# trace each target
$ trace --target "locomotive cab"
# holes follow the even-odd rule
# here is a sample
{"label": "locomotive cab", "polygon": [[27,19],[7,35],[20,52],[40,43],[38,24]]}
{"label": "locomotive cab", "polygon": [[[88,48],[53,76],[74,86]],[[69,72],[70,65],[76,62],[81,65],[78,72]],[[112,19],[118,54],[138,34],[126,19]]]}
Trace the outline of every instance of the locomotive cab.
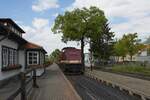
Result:
{"label": "locomotive cab", "polygon": [[73,74],[80,73],[84,73],[82,71],[81,56],[81,50],[79,49],[77,49],[73,47],[65,47],[67,48],[63,48],[61,54],[61,59],[60,63],[62,64],[60,64],[63,71],[67,73],[72,73]]}

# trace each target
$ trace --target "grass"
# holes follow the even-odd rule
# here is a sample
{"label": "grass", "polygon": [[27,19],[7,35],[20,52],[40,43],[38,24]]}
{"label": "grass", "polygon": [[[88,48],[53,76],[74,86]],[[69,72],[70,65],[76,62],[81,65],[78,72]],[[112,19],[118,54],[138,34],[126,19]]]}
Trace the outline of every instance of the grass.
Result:
{"label": "grass", "polygon": [[115,65],[112,67],[112,71],[117,72],[122,72],[129,73],[133,73],[137,74],[146,75],[150,76],[150,67],[148,68],[149,67],[145,67],[138,65],[134,65],[136,64],[132,65],[134,64],[130,65]]}

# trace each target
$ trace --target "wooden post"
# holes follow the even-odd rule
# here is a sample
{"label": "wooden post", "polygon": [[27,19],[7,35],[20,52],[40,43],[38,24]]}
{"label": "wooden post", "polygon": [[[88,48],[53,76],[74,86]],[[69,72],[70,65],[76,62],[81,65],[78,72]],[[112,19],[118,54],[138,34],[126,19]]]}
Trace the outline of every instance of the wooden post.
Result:
{"label": "wooden post", "polygon": [[25,85],[27,84],[25,84],[26,78],[25,73],[23,71],[21,74],[21,100],[27,100],[26,93]]}
{"label": "wooden post", "polygon": [[33,87],[35,88],[39,88],[38,84],[37,86],[36,77],[36,71],[37,70],[33,69]]}

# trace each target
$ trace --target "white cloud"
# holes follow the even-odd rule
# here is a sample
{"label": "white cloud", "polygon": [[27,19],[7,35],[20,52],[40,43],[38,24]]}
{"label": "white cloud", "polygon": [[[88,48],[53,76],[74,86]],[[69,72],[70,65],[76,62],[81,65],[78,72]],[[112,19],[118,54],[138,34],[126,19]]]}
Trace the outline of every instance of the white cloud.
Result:
{"label": "white cloud", "polygon": [[58,0],[38,0],[37,2],[32,5],[32,10],[38,12],[39,12],[53,8],[58,8],[59,7]]}
{"label": "white cloud", "polygon": [[123,18],[129,19],[127,20],[129,21],[114,24],[114,23],[111,22],[111,20],[109,20],[113,31],[116,33],[116,37],[121,37],[124,33],[129,32],[135,32],[139,33],[140,38],[144,38],[143,39],[149,35],[150,37],[150,28],[148,27],[150,24],[150,0],[135,0],[137,1],[131,0],[97,0],[75,0],[73,4],[65,9],[69,10],[75,8],[80,8],[85,7],[89,8],[91,6],[96,6],[101,9],[104,10],[105,14],[106,14],[107,18],[117,18],[113,20],[117,20],[118,17]]}
{"label": "white cloud", "polygon": [[133,19],[128,22],[126,22],[118,24],[112,24],[112,29],[115,33],[116,31],[116,36],[119,37],[120,37],[125,33],[132,33],[137,32],[139,36],[139,38],[143,39],[143,40],[147,38],[149,35],[150,37],[150,27],[149,29],[150,21],[150,17],[145,17],[143,18],[139,18]]}
{"label": "white cloud", "polygon": [[[51,30],[52,25],[51,27],[50,25],[46,22],[50,20],[46,19],[38,18],[35,18],[32,22],[32,26],[30,26],[22,25],[22,28],[26,31],[26,35],[25,33],[24,38],[34,43],[38,44],[42,46],[46,49],[48,53],[50,53],[54,50],[58,48],[58,49],[62,49],[62,48],[67,46],[71,46],[79,48],[81,47],[76,45],[78,44],[75,42],[69,42],[66,44],[61,41],[61,35],[59,34],[53,34],[53,32]],[[39,25],[39,22],[41,22],[45,23],[40,26]],[[40,20],[42,19],[42,21]]]}
{"label": "white cloud", "polygon": [[49,24],[49,20],[47,19],[38,18],[34,18],[34,20],[32,22],[33,26],[38,29],[41,28],[42,28],[48,25]]}
{"label": "white cloud", "polygon": [[58,13],[53,14],[52,16],[56,17],[60,14]]}
{"label": "white cloud", "polygon": [[[149,36],[150,36],[150,27],[149,29],[150,21],[150,0],[135,0],[137,1],[131,0],[85,0],[75,0],[73,4],[66,8],[68,10],[75,8],[80,8],[85,7],[96,6],[103,10],[104,10],[105,13],[110,22],[110,26],[112,27],[112,31],[116,33],[116,37],[120,37],[125,33],[132,33],[136,32],[138,33],[140,38],[144,39]],[[36,18],[32,21],[32,26],[23,26],[23,30],[24,28],[26,32],[26,35],[24,35],[26,39],[38,44],[44,47],[49,53],[53,51],[54,49],[58,48],[60,49],[66,46],[74,46],[78,48],[80,48],[81,47],[76,45],[78,44],[75,42],[70,42],[67,44],[62,43],[61,40],[61,35],[57,35],[53,34],[51,30],[51,26],[49,25],[49,21],[48,19]],[[33,10],[36,11],[40,12],[51,8],[57,8],[59,7],[58,2],[58,0],[38,0],[32,7]],[[119,17],[127,19],[127,21],[125,21],[118,23],[112,23],[111,19],[113,18],[113,20],[118,20]],[[58,12],[51,16],[55,16],[54,17],[58,15]],[[88,46],[86,49],[86,53],[88,50]]]}

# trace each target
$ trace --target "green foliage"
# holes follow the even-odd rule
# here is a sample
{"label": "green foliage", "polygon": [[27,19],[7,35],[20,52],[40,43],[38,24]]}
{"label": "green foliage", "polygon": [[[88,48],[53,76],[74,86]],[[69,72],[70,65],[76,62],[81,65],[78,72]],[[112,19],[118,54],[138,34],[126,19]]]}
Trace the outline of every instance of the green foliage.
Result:
{"label": "green foliage", "polygon": [[144,47],[143,45],[139,43],[140,41],[138,38],[137,33],[131,34],[132,33],[125,35],[124,35],[122,39],[121,39],[115,44],[114,49],[116,56],[122,56],[124,58],[127,54],[130,55],[131,60],[132,62],[132,56],[136,54],[140,50]]}
{"label": "green foliage", "polygon": [[94,53],[94,57],[97,58],[105,60],[108,60],[109,58],[112,54],[113,47],[113,43],[110,41],[114,40],[112,38],[114,37],[114,33],[110,31],[112,29],[110,29],[108,24],[106,21],[104,24],[103,22],[102,28],[102,32],[100,34],[93,38],[91,38],[92,46],[91,45],[92,49],[93,53]]}
{"label": "green foliage", "polygon": [[150,68],[141,66],[139,65],[134,64],[130,65],[132,64],[126,65],[127,64],[123,65],[115,65],[112,67],[112,71],[117,72],[121,72],[134,73],[146,75],[150,75]]}
{"label": "green foliage", "polygon": [[84,50],[85,40],[91,38],[89,39],[96,40],[98,39],[96,38],[102,36],[102,35],[104,31],[104,25],[106,25],[107,21],[106,17],[105,16],[103,11],[96,7],[90,7],[89,9],[85,8],[79,9],[75,9],[72,11],[66,11],[65,14],[61,15],[58,15],[56,19],[55,18],[55,23],[53,28],[52,29],[53,32],[56,33],[62,33],[62,40],[63,42],[72,41],[80,41],[81,43],[81,51],[82,61],[83,67],[84,65],[84,54],[83,56]]}
{"label": "green foliage", "polygon": [[[128,47],[126,45],[126,41],[123,39],[122,39],[117,42],[116,43],[114,46],[114,51],[116,56],[121,56],[123,58],[126,56],[128,51]],[[123,59],[123,60],[124,60],[125,59]]]}
{"label": "green foliage", "polygon": [[60,60],[60,56],[61,52],[59,49],[55,49],[50,55],[49,58],[51,62],[58,62]]}
{"label": "green foliage", "polygon": [[53,32],[56,33],[63,33],[63,34],[62,40],[65,42],[72,40],[79,41],[83,36],[84,38],[91,37],[97,37],[97,34],[100,34],[102,31],[102,27],[103,23],[107,21],[107,20],[104,15],[104,12],[98,8],[94,7],[90,7],[89,9],[85,8],[79,9],[75,9],[72,11],[71,12],[67,11],[64,15],[60,15],[56,18],[54,26],[52,29]]}
{"label": "green foliage", "polygon": [[123,36],[123,40],[125,40],[127,48],[128,48],[128,53],[131,57],[131,61],[132,60],[132,56],[138,52],[139,50],[138,46],[139,44],[140,39],[139,41],[137,34],[138,33],[133,33],[135,34],[131,34],[125,35]]}

